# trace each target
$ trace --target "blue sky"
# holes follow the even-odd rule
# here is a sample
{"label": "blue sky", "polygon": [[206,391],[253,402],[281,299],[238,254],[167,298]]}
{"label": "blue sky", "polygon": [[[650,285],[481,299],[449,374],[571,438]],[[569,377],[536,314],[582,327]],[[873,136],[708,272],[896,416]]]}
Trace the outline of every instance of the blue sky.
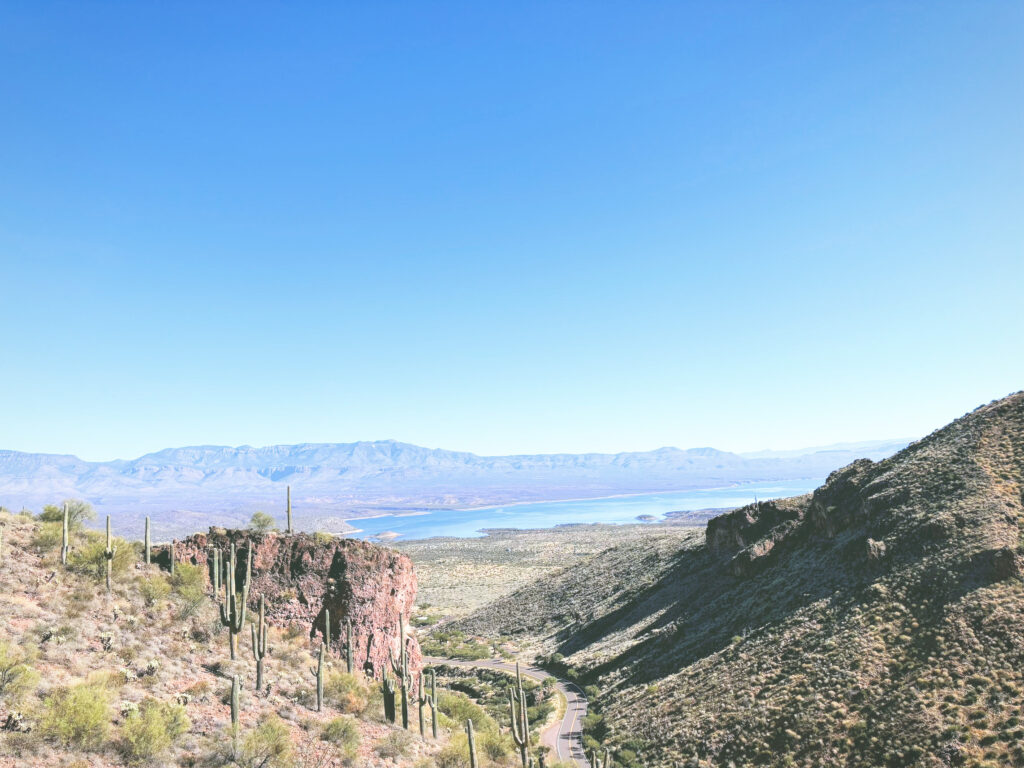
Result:
{"label": "blue sky", "polygon": [[0,214],[0,448],[126,458],[175,444],[255,444],[388,438],[482,453],[648,449],[668,445],[750,450],[922,434],[1024,384],[1024,9],[1021,3],[95,3],[8,2],[0,12]]}

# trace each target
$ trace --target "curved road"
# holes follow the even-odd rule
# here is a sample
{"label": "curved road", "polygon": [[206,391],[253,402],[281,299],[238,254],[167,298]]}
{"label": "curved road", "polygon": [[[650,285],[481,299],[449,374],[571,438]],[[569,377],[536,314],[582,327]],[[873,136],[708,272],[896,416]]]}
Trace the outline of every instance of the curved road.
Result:
{"label": "curved road", "polygon": [[[570,762],[581,768],[591,768],[582,745],[582,721],[587,713],[587,701],[582,690],[574,683],[557,678],[556,688],[564,697],[567,703],[565,714],[561,720],[552,724],[541,733],[540,738],[542,744],[550,748],[550,755],[561,761]],[[498,670],[515,674],[515,664],[489,659],[468,661],[430,657],[424,657],[423,662],[432,665],[446,665],[456,667],[480,667]],[[521,674],[539,682],[553,675],[539,668],[520,664]]]}

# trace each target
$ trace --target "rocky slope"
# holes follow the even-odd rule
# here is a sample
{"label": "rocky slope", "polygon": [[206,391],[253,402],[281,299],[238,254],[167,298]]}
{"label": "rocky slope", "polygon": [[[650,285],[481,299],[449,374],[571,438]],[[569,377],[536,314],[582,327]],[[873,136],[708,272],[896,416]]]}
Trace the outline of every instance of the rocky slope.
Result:
{"label": "rocky slope", "polygon": [[[195,534],[175,544],[176,559],[201,566],[209,581],[211,552],[215,547],[226,554],[233,543],[237,551],[237,578],[241,584],[248,554],[252,552],[249,610],[257,610],[260,596],[266,597],[269,623],[281,627],[297,624],[306,628],[307,636],[323,638],[326,614],[330,616],[332,648],[339,655],[344,647],[347,620],[352,620],[355,665],[377,679],[388,666],[391,653],[398,657],[400,632],[399,617],[409,618],[415,601],[417,582],[411,559],[393,550],[362,541],[304,534],[255,533],[251,531],[211,528],[208,534]],[[416,675],[421,667],[421,654],[415,637],[406,637],[411,672]],[[157,563],[169,565],[167,547],[157,547]]]}
{"label": "rocky slope", "polygon": [[[413,714],[412,732],[385,723],[380,685],[365,675],[347,676],[339,642],[326,657],[324,711],[316,711],[315,655],[321,638],[310,633],[322,605],[331,605],[341,623],[349,610],[359,628],[359,662],[366,657],[364,638],[375,637],[368,657],[378,675],[385,645],[398,647],[397,619],[414,601],[416,581],[407,557],[375,545],[309,536],[286,537],[220,530],[179,543],[176,575],[168,574],[164,550],[150,567],[140,562],[139,545],[115,538],[112,591],[107,593],[103,584],[102,538],[88,531],[74,532],[67,568],[59,560],[60,524],[0,513],[0,768],[31,766],[214,766],[233,765],[272,768],[333,768],[367,764],[405,768],[434,756],[462,726],[439,713],[440,740],[420,739]],[[257,690],[249,626],[240,632],[237,659],[229,659],[227,635],[202,566],[206,544],[231,541],[254,552],[251,608],[261,592],[268,594],[268,638],[263,689]],[[233,758],[229,696],[233,674],[241,678],[237,750]],[[409,638],[415,665],[419,663],[418,646]]]}
{"label": "rocky slope", "polygon": [[1024,592],[1020,579],[1024,498],[1024,394],[1019,393],[978,409],[883,462],[858,461],[832,474],[823,486],[805,497],[744,507],[710,521],[705,540],[665,551],[634,544],[614,547],[572,570],[531,585],[465,619],[460,628],[469,632],[541,637],[548,649],[564,654],[567,667],[602,690],[601,703],[622,763],[638,752],[643,765],[709,765],[977,766],[1024,765]]}

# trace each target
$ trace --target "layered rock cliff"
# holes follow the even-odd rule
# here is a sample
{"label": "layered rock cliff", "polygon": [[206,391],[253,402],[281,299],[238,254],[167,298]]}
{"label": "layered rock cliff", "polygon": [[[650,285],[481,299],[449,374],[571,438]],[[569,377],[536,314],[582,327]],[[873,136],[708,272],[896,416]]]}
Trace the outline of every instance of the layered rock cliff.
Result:
{"label": "layered rock cliff", "polygon": [[[268,622],[279,625],[300,623],[313,639],[322,637],[326,610],[330,612],[332,651],[342,653],[345,645],[347,620],[352,619],[355,666],[378,678],[389,663],[389,649],[397,657],[399,649],[399,616],[408,619],[415,600],[417,580],[410,558],[388,548],[357,540],[305,534],[258,533],[245,530],[229,530],[215,527],[177,542],[175,549],[176,560],[202,566],[210,579],[212,549],[219,548],[226,555],[232,543],[237,547],[237,576],[241,584],[248,552],[252,551],[252,582],[249,594],[249,609],[257,609],[260,596],[266,597]],[[415,637],[406,637],[411,673],[416,674],[421,666],[421,654]],[[167,547],[154,548],[157,563],[168,565]]]}

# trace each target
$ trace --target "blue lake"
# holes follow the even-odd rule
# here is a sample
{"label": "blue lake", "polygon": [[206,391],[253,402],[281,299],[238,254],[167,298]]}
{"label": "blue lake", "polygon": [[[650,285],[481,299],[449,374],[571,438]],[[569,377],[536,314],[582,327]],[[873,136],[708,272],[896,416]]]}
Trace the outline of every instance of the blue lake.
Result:
{"label": "blue lake", "polygon": [[809,492],[824,482],[823,478],[769,483],[743,484],[725,488],[678,491],[572,501],[556,501],[516,504],[468,510],[438,510],[422,513],[387,515],[371,518],[349,520],[350,525],[360,530],[349,535],[367,538],[386,532],[400,533],[400,540],[418,539],[438,536],[469,537],[482,535],[482,530],[490,528],[550,528],[561,524],[608,523],[617,524],[636,523],[639,515],[651,515],[661,520],[666,512],[743,506],[755,500],[794,496]]}

